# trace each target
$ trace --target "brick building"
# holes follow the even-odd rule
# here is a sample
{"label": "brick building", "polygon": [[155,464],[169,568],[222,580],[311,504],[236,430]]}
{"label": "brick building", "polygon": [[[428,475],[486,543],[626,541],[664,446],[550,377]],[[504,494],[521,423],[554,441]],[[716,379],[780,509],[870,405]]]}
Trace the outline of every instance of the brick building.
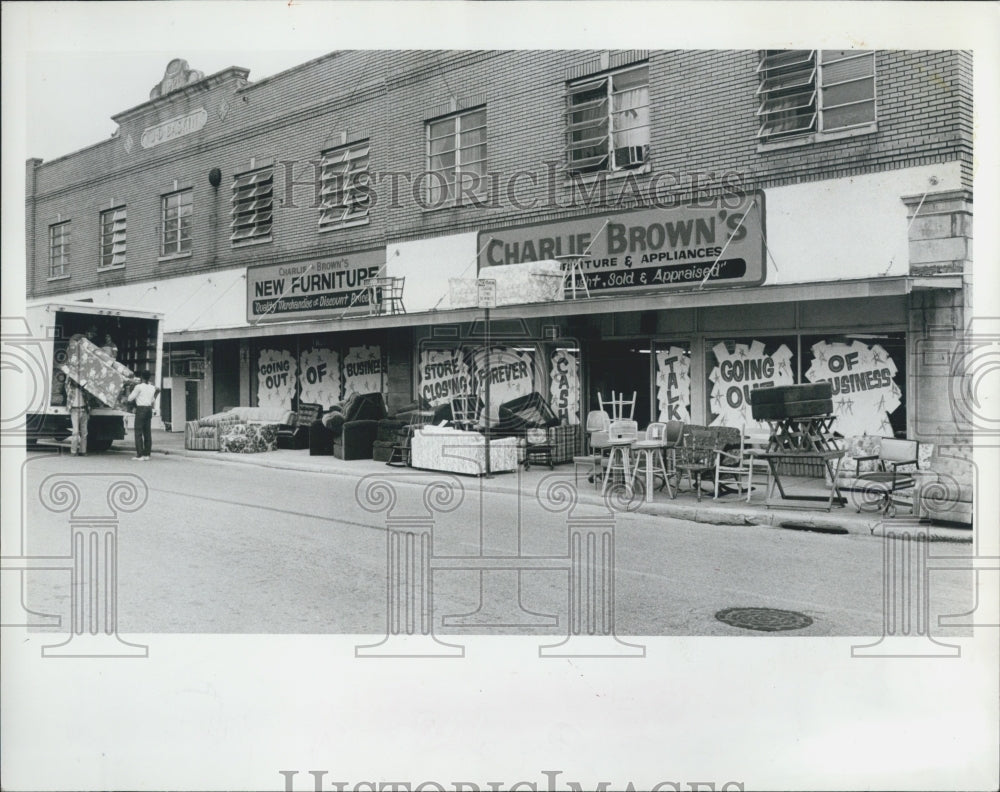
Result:
{"label": "brick building", "polygon": [[[892,434],[956,443],[963,437],[949,404],[948,368],[921,351],[959,338],[971,312],[972,55],[954,51],[352,51],[336,52],[256,83],[238,66],[207,77],[173,60],[147,102],[118,114],[116,136],[51,162],[27,162],[28,299],[89,299],[165,313],[164,419],[175,423],[237,404],[331,402],[358,390],[381,389],[393,409],[421,396],[432,402],[481,388],[484,343],[502,350],[491,376],[494,402],[536,389],[571,423],[580,422],[601,392],[636,392],[639,425],[657,417],[737,425],[749,421],[748,390],[758,384],[833,380],[840,431]],[[403,278],[404,313],[373,312],[364,282],[373,275]],[[541,298],[523,280],[547,282],[543,262],[561,256],[560,266],[579,266],[579,289]],[[493,310],[488,328],[468,289],[478,273],[516,296]]]}

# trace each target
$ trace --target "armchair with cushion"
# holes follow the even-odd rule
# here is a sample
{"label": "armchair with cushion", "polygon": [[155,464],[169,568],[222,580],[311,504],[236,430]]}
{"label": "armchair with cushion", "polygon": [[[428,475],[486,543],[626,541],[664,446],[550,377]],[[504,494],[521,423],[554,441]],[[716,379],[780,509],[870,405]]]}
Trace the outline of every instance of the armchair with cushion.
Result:
{"label": "armchair with cushion", "polygon": [[324,420],[324,424],[330,429],[333,437],[333,455],[344,460],[371,459],[380,421],[387,416],[384,398],[380,392],[354,395],[340,405],[334,407]]}
{"label": "armchair with cushion", "polygon": [[323,409],[322,405],[315,403],[300,403],[292,423],[279,427],[277,434],[277,448],[298,449],[306,449],[309,445],[309,433],[311,424],[322,417]]}
{"label": "armchair with cushion", "polygon": [[920,452],[918,441],[905,439],[867,436],[851,437],[846,442],[849,457],[842,462],[838,476],[838,489],[855,491],[856,508],[859,513],[865,507],[874,506],[886,516],[894,516],[901,494],[908,498],[916,484],[915,473],[918,469]]}

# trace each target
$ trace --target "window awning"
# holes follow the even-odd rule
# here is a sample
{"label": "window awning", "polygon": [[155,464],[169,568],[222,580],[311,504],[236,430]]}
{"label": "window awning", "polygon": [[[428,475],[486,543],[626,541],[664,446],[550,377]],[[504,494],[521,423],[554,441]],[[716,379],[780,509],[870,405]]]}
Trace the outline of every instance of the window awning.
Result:
{"label": "window awning", "polygon": [[[621,294],[593,297],[586,299],[512,305],[492,309],[490,318],[501,319],[540,318],[726,306],[899,296],[918,291],[943,289],[960,290],[964,281],[960,274],[946,275],[905,276],[812,283],[769,285],[741,288],[713,288],[658,292],[630,295],[623,299]],[[379,316],[353,316],[305,321],[295,321],[165,333],[166,343],[293,335],[303,333],[324,333],[405,327],[417,327],[469,322],[483,319],[483,309],[465,308]]]}

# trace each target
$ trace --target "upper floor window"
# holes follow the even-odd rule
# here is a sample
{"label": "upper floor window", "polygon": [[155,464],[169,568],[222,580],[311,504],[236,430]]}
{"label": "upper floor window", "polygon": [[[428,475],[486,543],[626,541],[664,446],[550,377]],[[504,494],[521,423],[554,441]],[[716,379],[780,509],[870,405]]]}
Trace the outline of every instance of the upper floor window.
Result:
{"label": "upper floor window", "polygon": [[191,188],[163,196],[161,203],[161,256],[186,254],[191,252],[191,224],[193,200],[193,194]]}
{"label": "upper floor window", "polygon": [[487,185],[486,173],[487,165],[487,120],[485,107],[426,123],[427,148],[427,201],[430,206],[448,205],[461,202],[465,196],[478,200],[485,197]]}
{"label": "upper floor window", "polygon": [[231,240],[235,243],[250,241],[265,241],[270,239],[273,215],[273,168],[269,167],[235,176],[232,189],[231,230]]}
{"label": "upper floor window", "polygon": [[323,152],[321,163],[321,203],[319,225],[321,230],[340,228],[367,223],[370,205],[369,142],[365,141]]}
{"label": "upper floor window", "polygon": [[53,224],[49,226],[49,278],[56,278],[68,276],[70,235],[71,229],[70,221]]}
{"label": "upper floor window", "polygon": [[104,268],[124,266],[126,257],[126,207],[122,206],[100,213],[100,254],[99,267]]}
{"label": "upper floor window", "polygon": [[870,51],[844,50],[764,50],[761,55],[757,71],[759,75],[757,116],[761,122],[757,136],[761,143],[767,143],[831,133],[869,127],[876,122],[874,53]]}
{"label": "upper floor window", "polygon": [[649,95],[649,67],[644,65],[571,84],[568,88],[567,127],[567,153],[568,167],[571,172],[586,173],[640,168],[647,162],[650,136]]}

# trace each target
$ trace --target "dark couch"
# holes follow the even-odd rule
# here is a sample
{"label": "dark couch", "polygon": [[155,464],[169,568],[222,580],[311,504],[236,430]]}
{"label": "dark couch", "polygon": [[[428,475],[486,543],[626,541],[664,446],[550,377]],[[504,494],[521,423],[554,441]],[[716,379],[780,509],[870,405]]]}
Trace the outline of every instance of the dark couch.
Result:
{"label": "dark couch", "polygon": [[379,422],[387,417],[384,399],[381,393],[368,393],[356,395],[333,407],[330,412],[324,419],[324,423],[331,432],[333,440],[333,455],[343,460],[371,459],[373,455],[373,446],[377,436]]}

